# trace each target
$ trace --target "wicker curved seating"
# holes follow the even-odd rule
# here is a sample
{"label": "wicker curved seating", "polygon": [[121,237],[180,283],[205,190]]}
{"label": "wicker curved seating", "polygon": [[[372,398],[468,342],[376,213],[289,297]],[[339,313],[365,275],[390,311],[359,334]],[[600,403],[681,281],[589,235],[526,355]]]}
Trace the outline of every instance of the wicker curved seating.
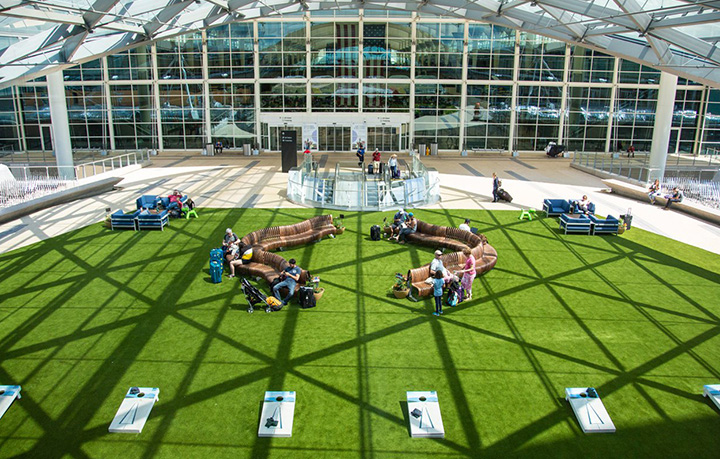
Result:
{"label": "wicker curved seating", "polygon": [[[417,232],[407,235],[408,241],[436,248],[446,248],[454,251],[443,255],[441,259],[445,268],[452,272],[463,269],[466,259],[462,251],[466,247],[470,249],[476,261],[476,274],[480,275],[492,269],[497,261],[497,251],[487,243],[487,238],[483,235],[478,235],[457,228],[434,225],[418,220]],[[428,296],[432,293],[433,287],[425,282],[430,275],[430,263],[408,271],[408,277],[409,283],[416,292],[418,297]]]}
{"label": "wicker curved seating", "polygon": [[[244,236],[240,241],[245,245],[251,245],[253,249],[253,256],[250,263],[235,267],[239,273],[254,277],[261,277],[271,284],[289,264],[283,257],[270,251],[280,248],[291,247],[318,241],[331,234],[335,234],[337,230],[333,224],[332,215],[323,215],[291,225],[270,227],[252,232]],[[303,268],[299,281],[296,286],[296,290],[310,279],[310,273]]]}

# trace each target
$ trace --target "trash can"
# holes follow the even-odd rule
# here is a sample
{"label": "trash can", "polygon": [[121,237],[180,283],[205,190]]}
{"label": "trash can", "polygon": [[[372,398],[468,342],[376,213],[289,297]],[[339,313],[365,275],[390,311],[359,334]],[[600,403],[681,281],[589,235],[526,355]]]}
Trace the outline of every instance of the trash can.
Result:
{"label": "trash can", "polygon": [[433,155],[438,155],[438,144],[436,143],[431,143],[430,148],[430,154]]}
{"label": "trash can", "polygon": [[419,156],[423,156],[426,155],[426,144],[419,144],[419,146],[418,150]]}
{"label": "trash can", "polygon": [[250,156],[251,154],[251,145],[249,144],[243,144],[243,154],[246,156]]}

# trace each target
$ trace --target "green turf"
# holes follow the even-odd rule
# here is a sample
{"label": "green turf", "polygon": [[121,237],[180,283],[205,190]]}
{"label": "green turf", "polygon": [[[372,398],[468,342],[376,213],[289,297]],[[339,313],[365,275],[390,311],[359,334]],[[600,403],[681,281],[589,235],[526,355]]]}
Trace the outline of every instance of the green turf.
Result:
{"label": "green turf", "polygon": [[[241,234],[266,226],[290,224],[321,213],[317,210],[199,209],[200,219],[174,221],[165,232],[109,231],[98,224],[0,256],[0,384],[22,384],[23,394],[0,422],[0,457],[26,453],[31,457],[278,457],[282,458],[435,456],[630,457],[715,457],[720,449],[720,412],[700,395],[703,384],[720,383],[720,257],[634,228],[621,236],[561,235],[555,219],[517,220],[517,212],[417,210],[420,219],[453,227],[469,216],[500,254],[496,268],[475,281],[473,300],[434,318],[430,299],[415,303],[390,296],[393,274],[430,261],[432,249],[369,240],[369,227],[383,220],[380,213],[347,213],[345,235],[282,253],[322,278],[326,293],[316,309],[304,311],[293,305],[278,313],[249,315],[237,280],[209,283],[208,252],[219,243],[226,226]],[[128,386],[159,386],[162,395],[141,435],[108,434],[107,428]],[[406,390],[438,390],[446,432],[444,440],[409,439],[404,401]],[[595,385],[618,429],[616,434],[583,435],[563,394],[564,387]],[[292,439],[257,439],[260,402],[265,390],[297,390],[297,405]]]}

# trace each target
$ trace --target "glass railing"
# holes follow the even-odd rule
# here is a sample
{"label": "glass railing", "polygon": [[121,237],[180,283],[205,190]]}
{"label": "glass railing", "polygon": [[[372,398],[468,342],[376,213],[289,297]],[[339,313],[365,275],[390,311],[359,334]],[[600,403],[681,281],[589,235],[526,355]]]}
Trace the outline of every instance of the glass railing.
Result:
{"label": "glass railing", "polygon": [[[581,152],[574,152],[572,162],[573,164],[604,172],[621,178],[639,181],[643,183],[647,182],[650,170],[649,160],[650,156],[649,152],[635,152],[634,156],[629,156],[625,153]],[[684,154],[667,154],[665,169],[665,176],[682,176],[699,180],[711,180],[720,168],[720,163],[716,156]]]}
{"label": "glass railing", "polygon": [[287,194],[291,201],[316,207],[346,210],[384,210],[401,207],[416,207],[434,203],[440,200],[439,176],[436,170],[426,168],[415,155],[405,168],[401,168],[400,179],[393,179],[386,163],[381,173],[368,174],[366,167],[355,162],[337,162],[333,172],[319,171],[317,165],[310,156],[306,155],[300,167],[294,168],[289,172]]}

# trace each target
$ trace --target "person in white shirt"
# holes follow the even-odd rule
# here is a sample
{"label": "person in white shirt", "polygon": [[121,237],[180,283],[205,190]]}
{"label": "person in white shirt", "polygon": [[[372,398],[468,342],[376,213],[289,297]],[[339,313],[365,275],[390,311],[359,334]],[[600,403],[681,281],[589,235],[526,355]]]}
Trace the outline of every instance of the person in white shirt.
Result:
{"label": "person in white shirt", "polygon": [[458,228],[465,231],[471,232],[471,229],[469,225],[470,221],[470,219],[465,219],[464,223],[460,224]]}
{"label": "person in white shirt", "polygon": [[435,277],[437,271],[442,272],[442,276],[446,284],[452,280],[452,274],[445,268],[442,259],[441,261],[442,251],[436,250],[434,254],[435,256],[430,265],[430,276]]}

